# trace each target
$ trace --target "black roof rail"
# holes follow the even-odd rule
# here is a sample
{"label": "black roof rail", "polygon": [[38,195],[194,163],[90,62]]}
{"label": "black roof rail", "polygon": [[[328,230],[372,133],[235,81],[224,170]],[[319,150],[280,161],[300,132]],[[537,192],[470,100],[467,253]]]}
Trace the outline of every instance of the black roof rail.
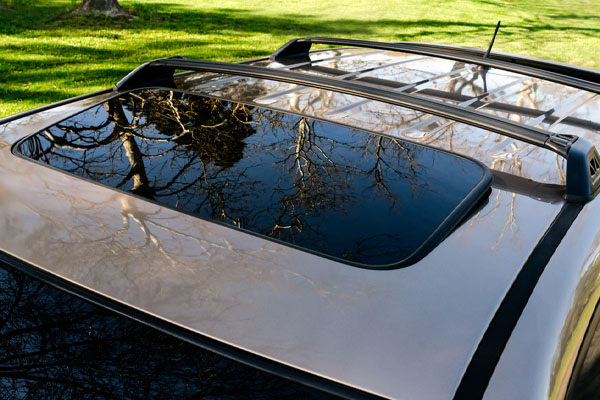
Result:
{"label": "black roof rail", "polygon": [[307,56],[313,44],[334,45],[377,49],[410,53],[443,58],[472,63],[478,65],[506,70],[566,85],[596,93],[600,93],[600,72],[589,69],[558,63],[499,53],[491,53],[487,58],[485,50],[458,47],[454,46],[412,42],[383,42],[323,37],[314,37],[310,38],[299,38],[291,40],[276,51],[269,57],[273,60],[279,61],[286,58]]}
{"label": "black roof rail", "polygon": [[353,95],[398,106],[405,107],[488,130],[550,150],[567,159],[567,177],[566,194],[569,201],[586,201],[592,198],[600,185],[600,169],[591,174],[590,162],[593,158],[600,164],[600,159],[593,144],[582,138],[572,135],[555,134],[510,120],[497,117],[474,109],[453,105],[410,93],[400,92],[356,82],[279,69],[243,64],[236,64],[187,59],[182,56],[151,61],[141,65],[116,84],[114,90],[118,92],[151,87],[160,87],[175,88],[173,75],[178,70],[219,73],[252,78],[272,80],[301,85]]}
{"label": "black roof rail", "polygon": [[[552,72],[590,82],[600,85],[600,71],[589,68],[581,67],[559,62],[544,60],[523,56],[500,52],[491,52],[488,58],[547,71]],[[485,54],[485,50],[474,48],[432,43],[404,42],[395,42],[399,44],[435,49],[484,58]]]}

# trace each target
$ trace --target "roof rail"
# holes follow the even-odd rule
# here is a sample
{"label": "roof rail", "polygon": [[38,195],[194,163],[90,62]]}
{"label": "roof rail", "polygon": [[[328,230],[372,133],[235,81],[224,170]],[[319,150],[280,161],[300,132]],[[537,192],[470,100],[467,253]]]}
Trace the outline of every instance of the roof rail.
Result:
{"label": "roof rail", "polygon": [[555,134],[510,120],[500,118],[471,108],[458,106],[430,99],[415,94],[400,92],[356,82],[296,72],[288,70],[275,69],[244,64],[236,64],[187,59],[182,56],[151,61],[141,65],[116,84],[114,90],[118,92],[151,87],[162,87],[175,88],[173,76],[176,70],[220,73],[238,76],[272,80],[339,92],[416,110],[488,130],[550,150],[567,159],[567,180],[566,191],[568,200],[580,202],[590,200],[600,186],[600,169],[592,171],[590,164],[593,158],[600,166],[600,159],[593,144],[578,136]]}
{"label": "roof rail", "polygon": [[472,63],[478,65],[497,68],[555,82],[596,93],[600,93],[600,72],[589,69],[558,63],[499,53],[491,53],[487,58],[484,50],[445,45],[411,42],[383,42],[323,37],[313,37],[311,38],[299,38],[291,40],[272,54],[270,58],[278,61],[286,58],[306,56],[314,44],[335,45],[396,51],[431,56]]}

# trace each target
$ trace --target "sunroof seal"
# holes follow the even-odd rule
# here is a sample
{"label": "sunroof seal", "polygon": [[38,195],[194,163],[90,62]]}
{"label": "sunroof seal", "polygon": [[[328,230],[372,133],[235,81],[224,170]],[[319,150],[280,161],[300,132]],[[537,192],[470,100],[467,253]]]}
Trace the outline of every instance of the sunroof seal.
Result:
{"label": "sunroof seal", "polygon": [[[115,189],[123,190],[137,196],[161,205],[293,247],[362,268],[370,269],[395,269],[410,265],[419,260],[432,250],[475,206],[484,197],[489,193],[492,177],[488,168],[475,160],[419,144],[269,109],[267,107],[252,107],[238,103],[169,90],[136,90],[126,94],[121,94],[104,103],[96,105],[74,116],[67,118],[61,122],[22,140],[14,146],[14,152],[28,159],[37,158],[37,162]],[[172,142],[176,145],[170,151],[181,155],[181,152],[186,152],[194,159],[194,162],[209,163],[212,167],[221,170],[235,170],[235,168],[255,168],[244,163],[246,159],[243,157],[248,151],[256,151],[250,157],[264,157],[265,148],[259,149],[255,147],[261,142],[254,139],[270,140],[267,147],[274,148],[273,137],[278,137],[272,132],[272,135],[264,132],[266,120],[270,121],[270,129],[274,129],[281,139],[283,131],[281,127],[273,128],[277,124],[287,123],[290,126],[300,129],[298,124],[305,124],[305,129],[311,130],[318,126],[318,129],[328,129],[328,136],[318,143],[311,143],[316,146],[311,151],[321,151],[323,157],[319,160],[327,164],[327,162],[336,162],[323,152],[322,147],[334,139],[338,141],[337,148],[334,146],[327,150],[334,150],[334,157],[343,158],[345,163],[347,159],[352,159],[353,165],[343,165],[347,171],[353,170],[355,175],[349,175],[342,171],[340,179],[340,169],[333,168],[345,188],[354,185],[350,192],[359,197],[361,201],[367,199],[367,204],[360,208],[361,213],[370,212],[368,210],[382,205],[376,202],[385,201],[380,199],[368,199],[368,194],[364,179],[356,178],[363,175],[365,172],[363,156],[358,156],[357,149],[368,152],[368,148],[374,149],[374,142],[395,143],[403,146],[402,151],[406,151],[407,148],[417,154],[418,161],[416,165],[421,170],[415,175],[424,174],[427,180],[432,180],[441,185],[447,185],[446,189],[457,190],[461,193],[459,198],[453,198],[447,213],[438,217],[427,232],[420,232],[421,238],[417,241],[398,237],[386,243],[386,245],[394,244],[398,247],[405,248],[404,243],[408,241],[412,244],[403,250],[393,253],[396,254],[389,257],[380,254],[376,256],[361,256],[344,250],[350,248],[348,244],[357,238],[351,235],[359,231],[368,230],[371,221],[377,221],[385,228],[379,235],[393,235],[388,230],[393,229],[395,224],[388,223],[386,215],[369,214],[369,218],[360,217],[352,226],[339,217],[345,213],[335,210],[335,204],[324,207],[329,209],[329,216],[321,218],[319,228],[326,231],[326,236],[332,238],[333,242],[340,242],[338,236],[344,236],[341,241],[342,244],[332,245],[330,242],[318,246],[311,244],[319,235],[308,236],[306,239],[296,240],[298,235],[292,235],[292,241],[289,236],[268,234],[264,229],[254,229],[248,222],[238,218],[238,223],[214,217],[214,214],[208,215],[193,201],[197,208],[181,207],[181,197],[175,193],[175,197],[178,198],[177,204],[173,203],[173,199],[165,201],[165,194],[156,192],[156,189],[163,178],[157,175],[150,177],[146,170],[146,176],[130,167],[136,163],[126,156],[124,156],[123,147],[117,164],[120,162],[124,166],[127,158],[130,169],[127,174],[124,174],[125,169],[119,170],[120,181],[116,183],[111,179],[103,179],[101,170],[78,169],[71,161],[67,162],[65,157],[62,158],[62,164],[56,161],[69,152],[87,152],[84,142],[78,142],[79,149],[60,150],[60,137],[54,136],[54,140],[47,140],[53,129],[55,135],[69,123],[88,133],[87,139],[90,139],[91,129],[86,130],[83,123],[87,117],[88,122],[96,122],[86,127],[90,128],[91,125],[103,127],[100,130],[105,129],[104,133],[95,133],[101,135],[105,143],[116,143],[121,140],[123,146],[126,146],[121,137],[113,136],[112,141],[106,141],[110,134],[106,129],[111,129],[113,132],[119,124],[113,115],[109,117],[110,101],[119,103],[129,125],[134,121],[134,115],[137,111],[140,115],[146,113],[145,116],[140,116],[146,127],[139,128],[133,141],[129,145],[137,145],[139,150],[140,146],[145,146],[145,139],[152,137],[163,143],[166,136],[155,128],[162,123],[155,121],[153,123],[144,118],[152,119],[152,114],[156,110],[157,104],[148,107],[146,110],[139,109],[136,111],[136,106],[129,106],[130,110],[126,110],[129,104],[137,98],[146,96],[147,104],[164,102],[159,106],[164,108],[166,96],[170,96],[171,102],[175,101],[180,108],[180,114],[189,116],[193,114],[193,107],[197,107],[197,112],[208,104],[214,110],[216,106],[219,111],[217,113],[229,113],[229,119],[222,119],[219,123],[231,124],[231,121],[239,120],[234,122],[234,127],[230,126],[232,132],[240,134],[239,140],[230,141],[228,135],[221,134],[212,137],[214,145],[228,147],[228,154],[209,154],[204,151],[207,149],[197,148],[197,146],[210,146],[206,139],[206,132],[203,133],[202,129],[215,129],[214,126],[219,124],[188,118],[185,123],[188,124],[192,132],[197,132],[203,144],[186,142],[176,134],[171,135]],[[408,199],[410,193],[406,191],[406,182],[394,182],[394,190],[401,192],[404,200],[411,204],[405,209],[405,219],[415,218],[406,211],[410,210],[410,214],[416,213],[419,218],[431,219],[432,210],[418,209],[419,204],[424,202],[430,205],[437,195],[439,197],[450,196],[445,190],[438,190],[434,195],[422,195],[422,197]],[[435,162],[444,167],[444,163],[454,163],[463,169],[461,174],[453,175],[451,170],[439,171],[446,168],[433,167],[433,164],[428,167],[424,164]],[[301,230],[298,225],[287,227],[289,224],[280,224],[279,230],[294,229],[301,231],[318,220],[311,217],[300,222],[303,224]],[[256,132],[244,137],[243,126],[264,124],[260,127],[263,131],[257,136]],[[472,176],[469,179],[468,187],[456,188],[457,182],[467,182],[464,173],[465,168],[471,172],[471,175],[478,175],[475,178]],[[331,182],[322,182],[317,179],[314,188],[322,188],[324,190],[332,186]],[[397,166],[405,169],[399,172],[411,172],[411,166],[401,160],[393,161],[399,163]],[[382,174],[389,177],[389,170],[379,166],[380,170],[373,172],[376,184],[376,174]],[[144,191],[148,189],[148,184],[144,190],[143,181],[150,182],[152,179],[156,184],[153,191]],[[179,194],[191,188],[193,192],[193,184],[182,191],[180,189],[191,182],[183,183],[178,181],[177,188]],[[341,224],[343,229],[337,231],[331,231],[330,225],[334,222]],[[176,131],[178,125],[171,120],[171,126],[163,126],[163,129]],[[256,215],[262,218],[265,214],[265,209],[270,209],[263,204],[259,207],[262,212]],[[279,143],[282,148],[292,148],[290,138],[286,143]],[[340,142],[341,138],[353,136],[357,140],[353,142],[348,140]],[[268,172],[264,167],[262,171],[252,178],[261,177]],[[350,202],[351,206],[345,206],[350,208],[353,215],[359,211]],[[104,121],[99,121],[99,112],[101,114],[105,109]],[[335,195],[327,200],[339,197],[343,191],[337,191]],[[301,202],[306,200],[305,197],[300,203],[293,204],[294,207],[302,203],[303,207],[312,207]],[[278,202],[286,199],[286,193],[278,197]],[[290,188],[277,186],[275,192]],[[316,211],[317,217],[323,213],[323,207]],[[376,234],[374,241],[379,246],[381,244]],[[107,150],[96,151],[104,157]],[[429,181],[417,181],[419,184],[429,184]],[[398,231],[408,233],[406,226]],[[237,191],[244,190],[244,186],[237,186]],[[383,160],[389,164],[393,157]],[[229,158],[233,152],[237,154],[233,159]],[[186,198],[189,203],[191,194],[189,192]],[[267,166],[272,160],[264,160]],[[145,166],[145,169],[153,170],[153,167]],[[414,223],[407,225],[415,229]],[[416,209],[410,209],[410,205],[416,206]],[[213,122],[214,115],[208,117]],[[207,197],[203,201],[213,201]],[[373,190],[386,190],[379,187]],[[289,162],[289,154],[280,161],[287,158]],[[171,178],[180,179],[172,174]],[[402,225],[403,221],[398,220],[398,224]],[[392,151],[381,147],[383,151]],[[343,240],[346,236],[350,236],[346,241]],[[243,112],[236,116],[235,112]],[[137,178],[138,186],[134,186]],[[126,130],[122,125],[119,129]],[[296,173],[301,174],[301,168]],[[114,165],[115,159],[110,160]],[[338,250],[331,250],[332,246]],[[85,159],[90,160],[87,154]],[[285,162],[282,165],[289,167]],[[120,181],[128,181],[125,184]],[[320,165],[319,168],[326,168]],[[426,191],[434,190],[429,188]],[[159,96],[162,100],[157,100]],[[260,222],[254,223],[260,225]],[[301,157],[299,162],[302,163]]]}

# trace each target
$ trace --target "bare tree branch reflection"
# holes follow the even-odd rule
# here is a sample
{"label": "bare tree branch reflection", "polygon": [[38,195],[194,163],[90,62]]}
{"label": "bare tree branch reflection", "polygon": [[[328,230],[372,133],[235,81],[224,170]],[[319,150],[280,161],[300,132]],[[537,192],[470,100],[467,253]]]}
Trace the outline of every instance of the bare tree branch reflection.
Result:
{"label": "bare tree branch reflection", "polygon": [[8,266],[0,264],[0,384],[0,397],[6,399],[56,400],[83,399],[227,399],[247,398],[268,399],[274,398],[291,399],[334,398],[220,356],[174,338],[48,286]]}
{"label": "bare tree branch reflection", "polygon": [[[233,99],[255,104],[265,104],[279,109],[293,111],[308,116],[314,116],[344,123],[469,155],[490,166],[541,182],[564,184],[565,161],[555,162],[552,152],[476,128],[435,117],[405,108],[393,106],[339,93],[264,80],[255,80],[252,85],[260,95],[242,93],[247,82],[225,82],[210,88],[210,93],[225,99]],[[404,89],[437,100],[474,108],[497,116],[527,124],[542,115],[547,115],[547,122],[541,129],[549,129],[554,133],[576,134],[597,143],[600,126],[596,117],[600,101],[598,96],[563,119],[558,115],[552,115],[556,105],[577,94],[578,90],[539,79],[492,69],[483,74],[479,68],[475,67],[431,82],[424,88]],[[463,63],[431,58],[412,60],[413,54],[389,53],[346,58],[314,63],[303,67],[308,73],[357,79],[364,83],[395,89],[423,81],[448,71],[458,71],[469,66]],[[187,90],[196,90],[192,77],[180,83]],[[331,52],[320,56],[327,57],[336,55]],[[362,105],[347,109],[358,102]]]}
{"label": "bare tree branch reflection", "polygon": [[[455,157],[443,156],[395,138],[371,134],[307,118],[215,99],[164,90],[147,90],[120,96],[44,131],[22,144],[20,150],[30,156],[70,172],[212,220],[222,222],[321,252],[360,262],[370,258],[383,262],[392,262],[424,240],[435,227],[405,217],[418,201],[439,201],[438,187],[422,175],[432,173],[428,165],[437,162],[460,162]],[[402,215],[411,228],[403,230],[401,224],[393,223],[394,215]],[[451,211],[455,204],[447,201],[440,210]],[[362,231],[349,228],[358,224]],[[392,248],[399,249],[394,257]],[[340,237],[339,230],[347,231]],[[371,202],[378,205],[369,208]]]}

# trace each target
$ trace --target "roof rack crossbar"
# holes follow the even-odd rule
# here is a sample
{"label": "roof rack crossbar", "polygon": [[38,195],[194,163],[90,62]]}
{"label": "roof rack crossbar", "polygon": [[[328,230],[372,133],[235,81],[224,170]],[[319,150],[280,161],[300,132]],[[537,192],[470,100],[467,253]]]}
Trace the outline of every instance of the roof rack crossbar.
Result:
{"label": "roof rack crossbar", "polygon": [[[430,77],[416,82],[403,85],[397,88],[393,89],[396,92],[405,92],[412,89],[412,93],[420,91],[434,82],[439,79],[446,77],[453,77],[453,79],[456,79],[455,75],[458,75],[467,70],[471,70],[473,67],[465,67],[459,69],[447,72]],[[327,114],[338,114],[360,106],[368,102],[370,100],[363,100],[350,104],[349,104],[337,110],[333,110]],[[336,79],[340,79],[345,75],[342,75]]]}
{"label": "roof rack crossbar", "polygon": [[353,72],[349,72],[343,75],[339,76],[340,79],[345,79],[347,80],[352,79],[363,74],[369,73],[378,70],[394,67],[401,65],[408,64],[417,61],[421,61],[429,57],[414,57],[416,58],[407,59],[403,60],[366,68],[365,69]]}
{"label": "roof rack crossbar", "polygon": [[[489,96],[494,95],[497,93],[500,93],[513,86],[517,84],[521,83],[525,81],[530,78],[520,78],[504,85],[487,92],[485,92],[468,100],[461,102],[458,106],[466,107],[470,106]],[[435,116],[429,118],[414,126],[407,129],[413,130],[421,129],[439,120],[441,117]],[[435,133],[449,124],[445,124],[435,129],[432,133]],[[484,103],[474,109],[480,109],[485,107],[489,103]]]}
{"label": "roof rack crossbar", "polygon": [[[490,101],[484,102],[480,100],[472,102],[475,97],[436,89],[421,88],[418,93],[436,98],[455,101],[462,103],[468,103],[469,106],[475,109],[487,108],[502,112],[536,118],[545,113],[546,111],[498,102],[500,98],[496,98]],[[380,78],[367,77],[360,77],[360,75],[371,71],[396,65],[424,59],[428,57],[421,57],[412,59],[351,72],[316,66],[314,66],[309,63],[303,66],[302,69],[309,70],[325,74],[334,75],[336,79],[352,80],[392,88],[399,88],[409,84]],[[560,123],[590,130],[600,131],[600,124],[587,120],[569,116],[561,119]],[[300,91],[306,88],[301,86],[273,93],[260,98],[261,100],[265,100],[275,98]],[[545,117],[547,123],[554,123],[560,119],[552,115]],[[220,81],[194,87],[197,88],[219,84],[226,80],[218,80]],[[346,107],[350,108],[351,104],[341,109],[329,111],[329,114],[346,111]],[[535,83],[535,79],[527,77],[519,80],[532,81],[527,87]],[[407,92],[411,93],[417,91],[408,89]],[[536,124],[527,123],[535,127]],[[359,103],[364,104],[366,100]]]}
{"label": "roof rack crossbar", "polygon": [[[306,74],[293,71],[269,68],[244,64],[236,64],[187,59],[180,57],[174,57],[149,62],[141,65],[115,85],[115,91],[124,91],[150,87],[175,87],[173,76],[176,70],[221,73],[259,79],[264,79],[308,86],[319,89],[339,92],[404,107],[450,119],[488,130],[550,150],[567,159],[567,176],[569,176],[569,166],[574,153],[580,154],[577,159],[590,159],[592,150],[595,154],[595,147],[584,139],[577,136],[554,134],[509,120],[504,119],[469,108],[456,106],[409,93],[393,91],[385,88],[362,84],[357,82]],[[571,198],[587,200],[592,194],[591,176],[582,184],[570,185],[567,177],[567,195],[572,194]],[[579,171],[589,171],[588,161],[583,161],[584,167],[578,166]],[[579,174],[575,174],[572,183],[579,182]],[[600,175],[596,185],[593,189],[600,187]]]}
{"label": "roof rack crossbar", "polygon": [[[276,69],[285,69],[290,70],[297,69],[308,66],[324,62],[360,56],[364,56],[369,54],[380,53],[384,50],[370,50],[372,51],[359,52],[361,53],[344,54],[327,58],[314,60],[306,60],[299,62],[291,64],[285,64],[281,67],[273,67]],[[216,84],[221,84],[238,80],[241,78],[238,75],[233,77],[226,78],[218,81],[205,83],[197,86],[197,88],[208,87],[214,86]]]}
{"label": "roof rack crossbar", "polygon": [[[350,81],[345,81],[334,78],[310,75],[291,71],[274,69],[255,66],[175,58],[152,61],[139,67],[116,85],[116,89],[121,91],[137,88],[160,85],[173,80],[173,74],[176,69],[181,69],[205,72],[213,72],[262,79],[268,79],[341,92],[391,104],[415,109],[419,111],[441,116],[494,131],[544,148],[551,135],[545,131],[493,116],[450,104],[444,103],[408,93],[370,86]],[[564,147],[550,147],[549,149],[566,158],[570,146],[566,142]],[[171,73],[163,74],[166,69],[170,69]]]}
{"label": "roof rack crossbar", "polygon": [[600,72],[568,65],[497,53],[493,53],[486,57],[483,50],[409,42],[383,42],[323,37],[292,39],[269,57],[273,60],[279,60],[289,57],[298,57],[307,55],[311,48],[312,44],[335,45],[364,48],[369,48],[418,54],[467,62],[483,66],[496,68],[527,75],[600,94]]}
{"label": "roof rack crossbar", "polygon": [[[552,122],[548,129],[552,129],[555,126],[560,123],[566,118],[572,114],[595,97],[598,95],[587,93],[587,96],[583,96],[575,101],[567,107],[560,110],[556,110],[551,116],[556,118],[556,120]],[[550,123],[547,118],[544,122],[548,121]]]}
{"label": "roof rack crossbar", "polygon": [[316,64],[330,61],[334,61],[348,58],[352,58],[362,56],[384,52],[383,50],[372,50],[370,51],[366,51],[358,53],[343,54],[331,57],[321,59],[311,60],[302,61],[297,63],[289,64],[284,65],[284,67],[274,67],[280,69],[288,69],[290,70],[300,68],[307,65]]}
{"label": "roof rack crossbar", "polygon": [[[387,68],[412,62],[426,59],[428,57],[416,57],[414,58],[380,65],[353,72],[346,73],[342,75],[337,76],[338,79],[347,80],[354,80],[358,76],[370,72]],[[297,92],[304,89],[303,87],[298,87],[289,89],[274,93],[260,98],[261,100],[265,100],[274,98]],[[305,68],[311,65],[310,61],[309,63],[302,63]]]}
{"label": "roof rack crossbar", "polygon": [[[503,112],[537,118],[546,112],[541,110],[503,103],[502,104],[495,100],[485,103],[478,101],[469,105],[473,108],[480,109],[483,104],[487,108]],[[435,89],[424,88],[419,90],[419,94],[425,95],[441,99],[457,101],[461,103],[466,102],[473,99],[473,96],[466,95]],[[392,88],[398,88],[409,84],[380,78],[367,77],[351,78],[357,81]],[[578,118],[568,116],[562,120],[561,123],[587,129],[600,131],[600,124]],[[326,74],[334,75],[338,79],[344,79],[344,76],[354,74],[341,70],[339,71],[329,68],[307,65],[302,69],[307,69]],[[546,117],[546,121],[550,123],[556,122],[558,118],[554,116],[550,115]],[[412,93],[416,90],[407,90],[408,93]],[[276,93],[268,98],[276,97]],[[527,78],[534,82],[534,78]],[[302,88],[297,88],[297,90],[302,90]]]}

